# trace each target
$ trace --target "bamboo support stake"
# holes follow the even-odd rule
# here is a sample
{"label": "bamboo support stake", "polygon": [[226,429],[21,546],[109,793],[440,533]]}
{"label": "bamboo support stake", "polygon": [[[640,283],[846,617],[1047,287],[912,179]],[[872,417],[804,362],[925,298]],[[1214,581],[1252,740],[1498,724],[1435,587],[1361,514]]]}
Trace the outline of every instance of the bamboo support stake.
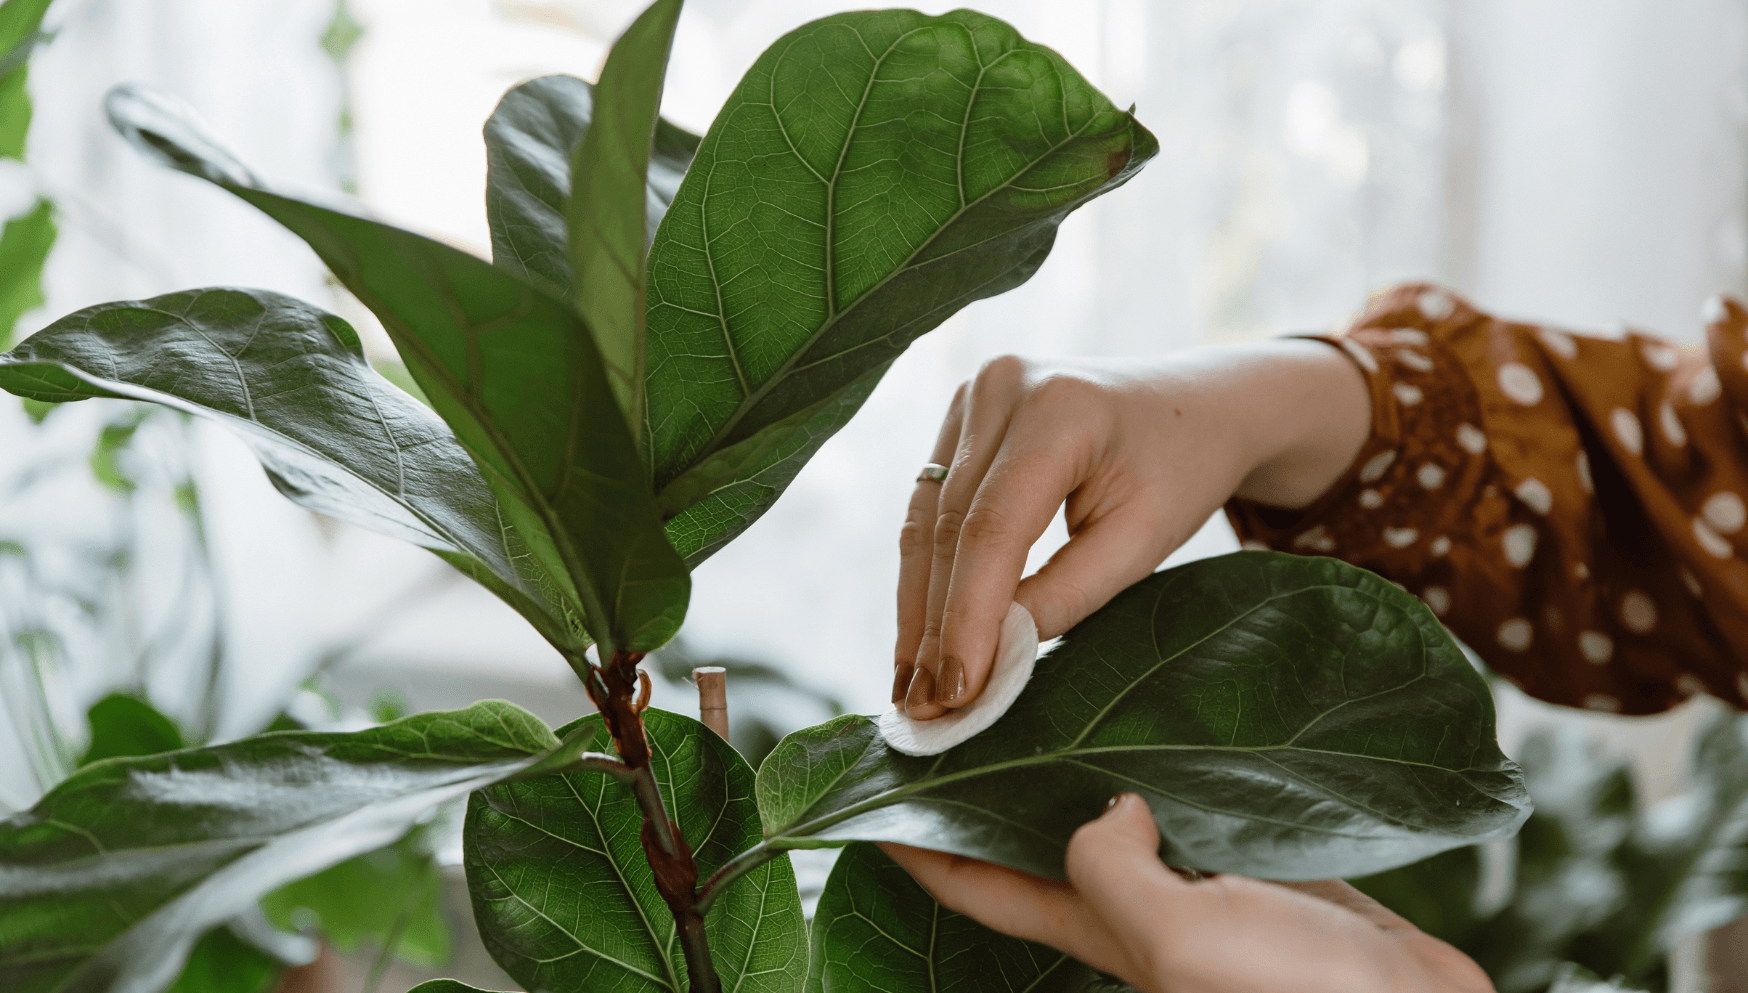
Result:
{"label": "bamboo support stake", "polygon": [[726,741],[729,736],[728,714],[726,696],[726,669],[716,666],[705,666],[692,669],[699,694],[701,721]]}

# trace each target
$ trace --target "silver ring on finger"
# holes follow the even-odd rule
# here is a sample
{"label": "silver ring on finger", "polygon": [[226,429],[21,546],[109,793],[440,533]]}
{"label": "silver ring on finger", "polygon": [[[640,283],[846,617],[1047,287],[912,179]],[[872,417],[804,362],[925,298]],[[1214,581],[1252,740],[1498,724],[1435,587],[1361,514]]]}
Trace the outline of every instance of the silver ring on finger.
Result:
{"label": "silver ring on finger", "polygon": [[947,466],[932,462],[924,465],[916,478],[916,482],[927,482],[940,483],[945,480],[949,471]]}

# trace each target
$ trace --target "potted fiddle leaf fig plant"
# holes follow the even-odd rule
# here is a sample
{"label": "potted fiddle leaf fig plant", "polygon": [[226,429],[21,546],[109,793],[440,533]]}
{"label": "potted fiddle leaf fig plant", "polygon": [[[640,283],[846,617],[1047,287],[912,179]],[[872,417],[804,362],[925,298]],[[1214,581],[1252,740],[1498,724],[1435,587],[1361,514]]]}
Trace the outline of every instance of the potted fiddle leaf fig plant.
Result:
{"label": "potted fiddle leaf fig plant", "polygon": [[[676,635],[688,605],[690,571],[768,510],[809,457],[854,414],[904,347],[969,303],[1021,285],[1040,267],[1068,213],[1135,176],[1158,142],[1055,53],[983,14],[869,10],[826,17],[783,36],[755,62],[702,139],[663,122],[657,112],[680,0],[656,0],[614,45],[596,84],[556,75],[513,87],[486,124],[492,262],[355,213],[274,190],[170,98],[123,86],[107,99],[115,126],[141,149],[254,205],[299,235],[383,323],[429,407],[372,372],[352,327],[317,307],[267,291],[215,287],[98,306],[61,318],[0,359],[0,388],[48,402],[127,396],[224,422],[249,444],[280,491],[305,507],[424,545],[501,597],[542,633],[585,684],[599,712],[555,730],[504,701],[411,717],[352,734],[282,731],[200,748],[93,763],[0,827],[0,969],[19,991],[156,990],[171,982],[191,943],[284,884],[398,840],[435,804],[466,795],[465,865],[481,939],[505,970],[530,990],[706,990],[1077,989],[1099,977],[1054,951],[997,935],[941,909],[867,842],[904,841],[1060,877],[1067,838],[1121,788],[1148,798],[1174,864],[1283,879],[1366,874],[1514,830],[1529,811],[1518,772],[1496,749],[1488,689],[1419,601],[1372,575],[1335,561],[1244,552],[1155,575],[1124,593],[1041,658],[1030,686],[994,727],[939,756],[913,759],[887,747],[871,719],[851,714],[785,738],[757,770],[696,720],[650,708],[641,661]],[[786,852],[847,844],[808,931]]]}

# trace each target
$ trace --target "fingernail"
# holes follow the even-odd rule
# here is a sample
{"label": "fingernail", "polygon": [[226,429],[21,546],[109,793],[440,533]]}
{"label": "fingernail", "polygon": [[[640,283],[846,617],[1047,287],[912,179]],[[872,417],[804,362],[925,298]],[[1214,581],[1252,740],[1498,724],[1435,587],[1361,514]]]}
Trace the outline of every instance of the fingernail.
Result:
{"label": "fingernail", "polygon": [[1105,808],[1108,811],[1116,807],[1124,795],[1120,793],[1108,798]]}
{"label": "fingernail", "polygon": [[935,682],[932,674],[925,668],[917,668],[910,683],[906,699],[906,709],[913,709],[926,706],[933,701]]}
{"label": "fingernail", "polygon": [[891,693],[891,702],[895,705],[903,704],[914,672],[914,664],[906,662],[897,664],[895,668],[895,676]]}
{"label": "fingernail", "polygon": [[965,693],[966,685],[963,667],[958,659],[949,657],[943,661],[937,686],[937,702],[947,704],[958,700]]}

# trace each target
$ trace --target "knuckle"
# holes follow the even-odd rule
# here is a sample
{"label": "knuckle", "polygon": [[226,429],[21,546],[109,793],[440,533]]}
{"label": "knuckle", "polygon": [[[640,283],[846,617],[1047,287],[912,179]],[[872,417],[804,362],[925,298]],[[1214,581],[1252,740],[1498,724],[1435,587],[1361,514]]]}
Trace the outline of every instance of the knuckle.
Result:
{"label": "knuckle", "polygon": [[983,506],[974,508],[964,516],[960,524],[960,538],[977,544],[1001,538],[1011,532],[1006,516],[994,507]]}
{"label": "knuckle", "polygon": [[1033,385],[1031,392],[1034,402],[1050,406],[1077,402],[1089,394],[1095,387],[1083,377],[1065,372],[1053,372],[1042,377]]}
{"label": "knuckle", "polygon": [[994,386],[1010,384],[1022,380],[1027,372],[1027,361],[1017,355],[1007,354],[988,359],[980,368],[973,382],[973,390],[984,389]]}
{"label": "knuckle", "polygon": [[933,537],[933,546],[937,552],[950,554],[957,547],[962,527],[966,519],[966,515],[960,511],[949,510],[940,512],[935,522]]}
{"label": "knuckle", "polygon": [[930,530],[920,521],[913,518],[905,522],[899,533],[899,547],[901,558],[908,558],[927,551],[931,547],[932,537]]}

